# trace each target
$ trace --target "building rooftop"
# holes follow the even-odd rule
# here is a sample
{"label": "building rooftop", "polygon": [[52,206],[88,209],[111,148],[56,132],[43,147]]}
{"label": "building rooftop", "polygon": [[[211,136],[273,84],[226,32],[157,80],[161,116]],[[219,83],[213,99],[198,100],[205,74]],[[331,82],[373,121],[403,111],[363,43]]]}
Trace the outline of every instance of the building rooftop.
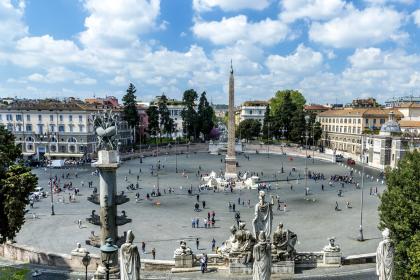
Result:
{"label": "building rooftop", "polygon": [[243,102],[242,106],[264,106],[264,107],[268,105],[269,103],[266,101],[254,100],[256,101],[247,101]]}
{"label": "building rooftop", "polygon": [[403,119],[399,121],[399,123],[400,127],[407,128],[415,127],[420,128],[420,121],[416,120],[405,120]]}
{"label": "building rooftop", "polygon": [[308,105],[304,105],[304,110],[308,111],[313,110],[329,110],[330,108],[324,105],[314,104],[310,104]]}
{"label": "building rooftop", "polygon": [[[46,99],[36,100],[24,99],[16,100],[12,103],[1,107],[0,108],[7,110],[25,110],[27,111],[34,110],[65,111],[97,111],[97,110],[109,108],[109,106],[103,105],[98,105],[86,103],[80,100],[72,98],[62,101],[55,99]],[[115,108],[111,108],[115,110],[120,110],[120,108]]]}
{"label": "building rooftop", "polygon": [[[318,116],[323,117],[335,116],[340,117],[376,117],[374,116],[381,117],[386,117],[392,110],[393,109],[371,108],[345,108],[343,109],[334,109],[323,112],[318,115]],[[398,111],[396,111],[395,114],[396,118],[401,118],[404,116]]]}

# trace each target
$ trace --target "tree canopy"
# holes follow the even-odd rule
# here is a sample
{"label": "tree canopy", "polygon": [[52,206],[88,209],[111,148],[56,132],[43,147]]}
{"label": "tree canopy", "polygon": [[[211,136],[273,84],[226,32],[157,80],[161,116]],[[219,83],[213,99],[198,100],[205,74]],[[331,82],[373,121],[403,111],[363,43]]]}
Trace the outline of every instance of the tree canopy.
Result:
{"label": "tree canopy", "polygon": [[236,131],[237,136],[243,139],[250,140],[254,138],[258,137],[261,131],[261,125],[260,121],[253,119],[247,119],[240,122],[238,127]]}
{"label": "tree canopy", "polygon": [[197,100],[198,96],[197,92],[193,89],[188,89],[190,90],[186,90],[183,94],[183,100],[185,107],[181,113],[181,116],[183,120],[183,129],[189,139],[192,136],[196,139],[198,135],[199,131],[198,130],[198,117],[197,113],[194,108],[196,100]]}
{"label": "tree canopy", "polygon": [[157,136],[158,135],[160,131],[159,120],[159,114],[158,109],[156,106],[152,105],[150,105],[146,112],[148,116],[148,130],[149,134],[153,136]]}
{"label": "tree canopy", "polygon": [[396,251],[395,260],[395,268],[396,272],[395,279],[420,279],[420,180],[420,152],[416,150],[413,152],[407,152],[399,162],[397,168],[386,171],[387,184],[387,188],[380,197],[379,213],[380,219],[380,229],[389,228],[391,232],[391,238],[394,242]]}
{"label": "tree canopy", "polygon": [[197,113],[198,119],[198,123],[199,131],[203,134],[205,139],[209,139],[209,135],[214,126],[214,116],[215,114],[213,109],[210,105],[206,97],[206,92],[203,92],[200,97],[199,102]]}
{"label": "tree canopy", "polygon": [[0,243],[4,243],[7,239],[12,240],[20,229],[24,222],[25,208],[29,201],[28,199],[29,193],[33,191],[37,184],[37,177],[30,172],[30,168],[25,167],[19,163],[15,163],[21,154],[19,147],[15,146],[13,135],[2,126],[0,124],[0,218]]}
{"label": "tree canopy", "polygon": [[130,83],[125,95],[124,95],[122,99],[124,107],[124,112],[123,116],[125,121],[127,121],[128,125],[131,127],[137,127],[139,123],[139,117],[136,106],[136,90],[135,86],[131,83]]}
{"label": "tree canopy", "polygon": [[167,95],[161,94],[163,95],[159,98],[158,105],[158,112],[160,121],[159,126],[160,124],[160,130],[164,133],[169,134],[173,132],[174,126],[174,122],[170,115],[167,104],[168,100],[166,96]]}
{"label": "tree canopy", "polygon": [[285,98],[290,98],[290,100],[293,104],[296,109],[298,108],[303,109],[303,107],[306,103],[306,100],[300,91],[287,89],[288,90],[281,90],[277,91],[274,97],[270,100],[270,104],[271,108],[273,114],[278,114],[281,109],[284,108],[283,103],[286,102]]}

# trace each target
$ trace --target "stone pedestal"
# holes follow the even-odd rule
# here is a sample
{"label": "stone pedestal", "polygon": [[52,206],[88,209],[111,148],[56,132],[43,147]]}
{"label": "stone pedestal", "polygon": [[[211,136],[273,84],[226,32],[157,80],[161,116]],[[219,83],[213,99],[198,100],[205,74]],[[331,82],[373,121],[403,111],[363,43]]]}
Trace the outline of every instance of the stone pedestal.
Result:
{"label": "stone pedestal", "polygon": [[340,251],[336,252],[328,252],[326,251],[322,253],[324,254],[323,258],[323,265],[326,266],[330,266],[337,267],[341,266],[341,262],[342,254]]}
{"label": "stone pedestal", "polygon": [[273,262],[271,272],[272,270],[272,274],[276,274],[293,277],[295,269],[295,265],[294,261],[282,261],[278,262]]}
{"label": "stone pedestal", "polygon": [[[118,230],[116,220],[117,213],[116,196],[117,191],[116,176],[116,171],[119,165],[118,160],[118,152],[113,150],[110,151],[102,150],[98,152],[98,161],[92,164],[93,167],[98,168],[99,172],[100,186],[99,200],[100,204],[100,225],[101,229],[100,238],[100,242],[101,246],[105,244],[105,240],[110,237],[116,243],[118,239]],[[119,279],[119,275],[118,254],[115,254],[112,261],[112,265],[110,269],[110,279]],[[95,274],[94,279],[104,279],[105,273],[105,268],[100,264]],[[102,261],[102,255],[101,257],[101,263]]]}
{"label": "stone pedestal", "polygon": [[242,258],[229,258],[229,273],[232,274],[243,274],[252,275],[253,271],[253,264],[251,263],[245,263],[247,264],[242,263]]}
{"label": "stone pedestal", "polygon": [[175,256],[174,258],[175,262],[175,268],[189,268],[193,267],[194,263],[194,256],[192,255],[183,255],[179,256]]}

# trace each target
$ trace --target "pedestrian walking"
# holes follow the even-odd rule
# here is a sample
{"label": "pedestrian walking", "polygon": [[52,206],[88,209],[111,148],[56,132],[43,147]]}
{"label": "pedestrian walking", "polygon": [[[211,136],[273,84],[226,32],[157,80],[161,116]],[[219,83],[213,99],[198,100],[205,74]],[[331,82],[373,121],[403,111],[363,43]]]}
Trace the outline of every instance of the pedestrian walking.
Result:
{"label": "pedestrian walking", "polygon": [[195,219],[193,217],[192,222],[192,228],[195,228]]}
{"label": "pedestrian walking", "polygon": [[152,250],[152,255],[154,261],[156,257],[156,250],[154,247]]}
{"label": "pedestrian walking", "polygon": [[215,251],[216,240],[213,238],[211,244],[212,242],[212,251]]}
{"label": "pedestrian walking", "polygon": [[199,202],[199,194],[196,195],[197,202]]}
{"label": "pedestrian walking", "polygon": [[203,209],[205,208],[206,204],[206,203],[203,199],[202,203]]}
{"label": "pedestrian walking", "polygon": [[142,241],[141,245],[142,253],[145,254],[145,251],[146,245],[144,241]]}
{"label": "pedestrian walking", "polygon": [[199,238],[196,238],[196,249],[199,250]]}

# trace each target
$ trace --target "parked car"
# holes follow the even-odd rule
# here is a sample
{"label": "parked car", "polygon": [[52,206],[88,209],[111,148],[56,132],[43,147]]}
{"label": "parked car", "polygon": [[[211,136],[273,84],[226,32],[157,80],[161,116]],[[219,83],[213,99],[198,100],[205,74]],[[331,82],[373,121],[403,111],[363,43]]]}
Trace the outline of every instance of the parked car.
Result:
{"label": "parked car", "polygon": [[347,160],[347,164],[350,165],[355,165],[355,160],[351,159],[353,158],[348,158]]}
{"label": "parked car", "polygon": [[342,155],[336,155],[335,158],[336,158],[336,162],[343,162],[344,158]]}

